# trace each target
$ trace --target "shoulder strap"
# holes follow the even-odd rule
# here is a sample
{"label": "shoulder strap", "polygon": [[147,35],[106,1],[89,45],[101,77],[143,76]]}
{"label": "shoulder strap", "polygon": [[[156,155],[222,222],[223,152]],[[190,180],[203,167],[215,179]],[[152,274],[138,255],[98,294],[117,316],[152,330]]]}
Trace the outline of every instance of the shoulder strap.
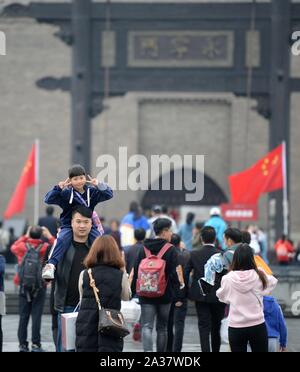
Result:
{"label": "shoulder strap", "polygon": [[149,250],[145,247],[144,246],[144,251],[147,259],[148,258],[151,256],[152,256],[152,254],[150,250]]}
{"label": "shoulder strap", "polygon": [[166,243],[160,251],[158,255],[156,256],[161,259],[163,256],[169,249],[170,248],[172,247],[172,244],[168,243]]}
{"label": "shoulder strap", "polygon": [[38,251],[39,253],[44,245],[44,243],[40,243],[36,249],[37,253]]}
{"label": "shoulder strap", "polygon": [[147,259],[148,258],[153,255],[159,258],[162,258],[163,256],[172,245],[170,243],[166,243],[157,255],[152,254],[150,250],[149,250],[145,247],[144,246],[144,251]]}
{"label": "shoulder strap", "polygon": [[25,245],[28,252],[30,249],[34,249],[32,245],[30,243],[26,242]]}
{"label": "shoulder strap", "polygon": [[33,248],[35,247],[30,244],[31,243],[26,242],[25,245],[27,249],[28,252],[30,249],[34,249],[35,251],[40,252],[40,251],[42,248],[44,244],[45,243],[41,243],[36,247],[38,248]]}
{"label": "shoulder strap", "polygon": [[88,269],[88,273],[90,280],[90,285],[92,288],[94,292],[95,298],[98,305],[99,310],[101,310],[101,306],[99,297],[98,292],[99,294],[99,289],[97,288],[95,284],[95,280],[93,278],[92,274],[92,270],[90,269]]}

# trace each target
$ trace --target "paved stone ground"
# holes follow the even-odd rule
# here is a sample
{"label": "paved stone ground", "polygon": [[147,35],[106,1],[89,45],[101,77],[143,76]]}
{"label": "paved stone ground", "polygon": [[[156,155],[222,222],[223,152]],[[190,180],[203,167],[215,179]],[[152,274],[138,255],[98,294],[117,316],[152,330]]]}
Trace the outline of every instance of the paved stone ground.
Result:
{"label": "paved stone ground", "polygon": [[[18,351],[17,333],[18,321],[18,315],[9,315],[3,318],[3,328],[4,340],[3,351],[10,352]],[[183,351],[188,352],[200,352],[199,337],[197,327],[197,318],[193,316],[188,316],[186,320],[185,334],[184,337]],[[287,319],[287,322],[289,334],[289,351],[294,352],[300,352],[300,319]],[[54,352],[55,350],[52,340],[51,327],[51,317],[48,315],[44,315],[42,323],[42,344],[44,349],[50,352]],[[125,340],[125,344],[124,351],[133,352],[142,352],[142,346],[140,342],[134,342],[130,334]],[[228,351],[228,345],[222,345],[221,351]]]}
{"label": "paved stone ground", "polygon": [[[2,319],[4,340],[3,351],[11,352],[18,351],[17,331],[19,318],[17,315],[7,315]],[[183,346],[183,351],[188,352],[196,352],[200,351],[199,337],[197,325],[197,318],[194,316],[187,316],[185,330]],[[288,334],[288,349],[292,352],[300,352],[300,318],[287,318]],[[51,322],[51,315],[43,315],[42,328],[41,332],[43,348],[47,351],[54,352],[55,348],[52,341]],[[142,352],[142,343],[133,341],[133,340],[130,334],[125,340],[125,344],[124,351],[135,352]],[[6,292],[17,293],[17,291],[11,280],[5,280],[5,286]],[[14,271],[13,265],[7,265],[7,272],[9,272],[11,277]],[[222,345],[221,351],[227,351],[229,350],[227,345]],[[28,330],[30,335],[31,324],[29,324]]]}

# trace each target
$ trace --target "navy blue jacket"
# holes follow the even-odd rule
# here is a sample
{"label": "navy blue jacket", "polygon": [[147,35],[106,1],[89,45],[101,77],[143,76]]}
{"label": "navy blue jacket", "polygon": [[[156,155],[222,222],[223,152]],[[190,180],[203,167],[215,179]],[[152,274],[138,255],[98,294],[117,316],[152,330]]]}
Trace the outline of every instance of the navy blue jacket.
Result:
{"label": "navy blue jacket", "polygon": [[[66,226],[70,226],[71,222],[72,214],[72,208],[79,205],[84,205],[93,211],[96,205],[101,202],[111,199],[113,196],[113,192],[111,188],[105,184],[101,183],[98,187],[87,185],[84,186],[85,192],[82,194],[80,194],[73,189],[73,187],[69,187],[62,190],[59,186],[55,186],[52,190],[47,193],[44,200],[46,204],[51,204],[60,206],[63,210],[60,216],[60,220],[62,227]],[[81,198],[78,196],[81,195]]]}
{"label": "navy blue jacket", "polygon": [[0,255],[0,291],[4,292],[4,281],[5,265],[5,259],[3,255]]}

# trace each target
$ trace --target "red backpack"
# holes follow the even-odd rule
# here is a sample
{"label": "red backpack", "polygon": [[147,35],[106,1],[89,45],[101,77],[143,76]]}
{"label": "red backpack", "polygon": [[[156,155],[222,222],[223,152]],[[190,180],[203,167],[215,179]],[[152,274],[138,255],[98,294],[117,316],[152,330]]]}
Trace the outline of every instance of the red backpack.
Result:
{"label": "red backpack", "polygon": [[142,260],[139,266],[138,272],[137,285],[137,294],[142,297],[154,298],[163,296],[166,290],[167,282],[165,272],[166,261],[162,259],[163,255],[168,251],[168,249],[173,246],[169,243],[166,243],[160,251],[157,256],[152,254],[149,250],[144,247],[146,258]]}

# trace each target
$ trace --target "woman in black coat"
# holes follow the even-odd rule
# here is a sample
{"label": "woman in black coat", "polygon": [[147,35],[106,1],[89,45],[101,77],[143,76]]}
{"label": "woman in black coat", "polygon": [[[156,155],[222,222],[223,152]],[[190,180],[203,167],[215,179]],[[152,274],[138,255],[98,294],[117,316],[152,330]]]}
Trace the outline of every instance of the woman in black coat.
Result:
{"label": "woman in black coat", "polygon": [[[99,290],[99,295],[101,306],[105,308],[120,310],[121,306],[121,300],[129,301],[131,293],[124,261],[115,240],[110,236],[102,236],[95,240],[84,262],[85,267],[92,270],[92,274],[96,286]],[[123,349],[123,339],[103,335],[98,332],[98,307],[90,281],[87,269],[81,273],[79,280],[79,289],[81,301],[80,308],[76,323],[76,352],[121,352]]]}

